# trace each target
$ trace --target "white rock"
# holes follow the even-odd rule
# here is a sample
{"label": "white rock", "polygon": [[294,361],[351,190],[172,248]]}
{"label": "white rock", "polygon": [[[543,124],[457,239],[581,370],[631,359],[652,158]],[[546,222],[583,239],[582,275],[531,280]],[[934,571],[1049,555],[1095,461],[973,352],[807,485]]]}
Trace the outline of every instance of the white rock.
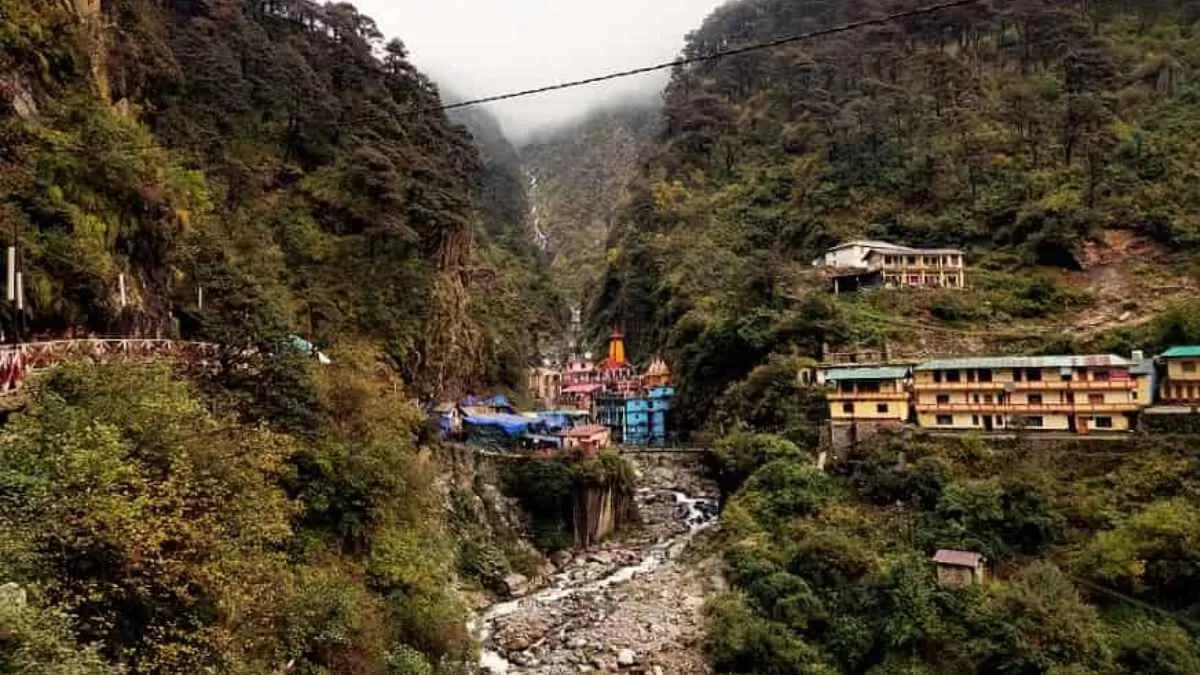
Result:
{"label": "white rock", "polygon": [[617,662],[619,666],[626,667],[633,666],[636,662],[636,656],[633,650],[629,649],[623,649],[618,651],[617,656]]}
{"label": "white rock", "polygon": [[13,582],[0,585],[0,604],[16,607],[24,607],[27,602],[27,595],[25,589],[18,584]]}

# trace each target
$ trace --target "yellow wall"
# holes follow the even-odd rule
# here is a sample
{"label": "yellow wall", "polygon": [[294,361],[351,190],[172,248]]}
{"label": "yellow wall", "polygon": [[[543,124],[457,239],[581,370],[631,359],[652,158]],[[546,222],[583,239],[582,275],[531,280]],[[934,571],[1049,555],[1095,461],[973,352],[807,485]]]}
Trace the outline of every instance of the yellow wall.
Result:
{"label": "yellow wall", "polygon": [[[846,420],[853,419],[868,420],[893,420],[902,422],[908,419],[908,401],[904,399],[862,399],[851,401],[830,400],[830,406],[831,418],[835,420]],[[852,404],[854,409],[853,413],[844,412],[843,406],[848,403]],[[879,405],[888,405],[887,413],[879,413],[877,407]]]}
{"label": "yellow wall", "polygon": [[1134,375],[1134,382],[1138,383],[1138,395],[1134,400],[1142,407],[1149,406],[1154,404],[1154,390],[1150,387],[1153,382],[1153,377],[1146,375]]}
{"label": "yellow wall", "polygon": [[[1179,381],[1200,381],[1200,359],[1169,359],[1167,362],[1167,376],[1168,380]],[[1184,368],[1185,363],[1195,364],[1196,369],[1195,372],[1185,373]]]}

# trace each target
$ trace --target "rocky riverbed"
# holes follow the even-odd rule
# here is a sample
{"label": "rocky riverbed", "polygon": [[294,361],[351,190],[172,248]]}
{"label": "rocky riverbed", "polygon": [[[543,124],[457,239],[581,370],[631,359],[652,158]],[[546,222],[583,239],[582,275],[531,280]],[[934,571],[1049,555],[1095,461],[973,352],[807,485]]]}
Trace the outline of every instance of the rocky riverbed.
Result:
{"label": "rocky riverbed", "polygon": [[667,465],[642,465],[637,501],[643,524],[592,549],[554,556],[554,571],[541,586],[516,599],[492,605],[481,612],[473,624],[482,641],[481,673],[493,675],[565,675],[569,673],[618,673],[687,674],[707,672],[702,650],[703,628],[702,607],[710,595],[724,587],[718,560],[708,544],[715,535],[716,487],[694,472]]}

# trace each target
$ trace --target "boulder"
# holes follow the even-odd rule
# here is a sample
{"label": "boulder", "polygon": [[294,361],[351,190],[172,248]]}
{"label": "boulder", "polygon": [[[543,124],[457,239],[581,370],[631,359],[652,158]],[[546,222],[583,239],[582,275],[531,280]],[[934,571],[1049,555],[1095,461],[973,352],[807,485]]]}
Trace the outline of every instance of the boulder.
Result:
{"label": "boulder", "polygon": [[503,581],[506,592],[509,597],[519,597],[528,593],[529,589],[529,582],[528,578],[520,574],[515,573],[505,576]]}
{"label": "boulder", "polygon": [[636,655],[634,651],[630,649],[622,649],[617,652],[617,662],[620,667],[629,667],[634,665],[637,661]]}
{"label": "boulder", "polygon": [[15,607],[24,607],[27,602],[27,595],[25,590],[19,584],[12,582],[0,585],[0,605]]}

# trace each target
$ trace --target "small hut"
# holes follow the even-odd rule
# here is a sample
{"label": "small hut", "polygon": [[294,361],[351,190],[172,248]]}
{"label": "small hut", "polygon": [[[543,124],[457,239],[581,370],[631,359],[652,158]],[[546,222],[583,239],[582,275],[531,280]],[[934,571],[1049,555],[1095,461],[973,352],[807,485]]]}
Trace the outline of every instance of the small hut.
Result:
{"label": "small hut", "polygon": [[937,551],[932,560],[937,567],[938,584],[947,587],[964,587],[972,585],[985,583],[985,570],[986,558],[978,553],[954,550],[943,549]]}

